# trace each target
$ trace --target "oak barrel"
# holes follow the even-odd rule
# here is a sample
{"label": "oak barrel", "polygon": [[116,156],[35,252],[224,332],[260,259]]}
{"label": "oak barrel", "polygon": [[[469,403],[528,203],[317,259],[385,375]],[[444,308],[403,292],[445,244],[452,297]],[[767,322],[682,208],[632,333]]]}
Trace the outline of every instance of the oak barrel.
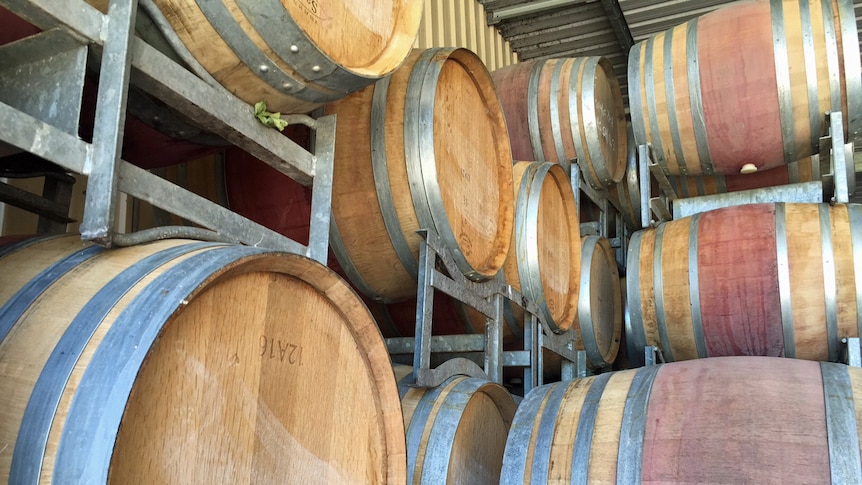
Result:
{"label": "oak barrel", "polygon": [[609,60],[599,57],[585,57],[526,61],[499,69],[492,73],[506,115],[514,159],[556,162],[568,169],[570,161],[577,158],[586,181],[596,189],[611,186],[622,178],[625,168],[627,144],[624,104],[619,85]]}
{"label": "oak barrel", "polygon": [[559,164],[531,162],[517,162],[513,168],[513,178],[517,182],[515,227],[510,245],[510,252],[504,264],[504,275],[508,284],[536,303],[546,322],[553,329],[566,331],[577,323],[578,300],[581,277],[581,253],[579,219],[571,185],[563,168]]}
{"label": "oak barrel", "polygon": [[[820,179],[819,159],[815,157],[810,157],[790,164],[748,174],[739,174],[700,176],[669,176],[668,178],[678,197],[685,198],[726,193],[814,181]],[[850,194],[854,192],[855,180],[847,180],[851,183]]]}
{"label": "oak barrel", "polygon": [[730,355],[782,356],[824,361],[838,361],[841,338],[859,336],[862,315],[862,206],[855,204],[842,205],[777,203],[736,206],[703,213],[662,224],[658,228],[637,232],[632,236],[627,257],[627,288],[630,322],[626,338],[633,346],[632,361],[641,362],[645,345],[659,346],[668,361]]}
{"label": "oak barrel", "polygon": [[576,330],[579,337],[575,347],[586,351],[588,362],[592,368],[605,367],[613,363],[619,351],[623,322],[621,293],[619,272],[613,250],[608,239],[590,235],[581,238],[581,257],[580,296],[578,304],[578,323]]}
{"label": "oak barrel", "polygon": [[344,0],[324,2],[313,0],[288,1],[276,0],[230,0],[223,2],[208,2],[184,0],[154,0],[188,50],[213,77],[239,98],[250,104],[266,101],[269,110],[292,113],[306,112],[358,90],[392,73],[408,55],[417,34],[422,12],[422,3],[412,0]]}
{"label": "oak barrel", "polygon": [[368,311],[344,281],[323,266],[305,257],[248,247],[172,239],[128,248],[107,250],[82,243],[78,235],[41,240],[4,254],[0,260],[0,385],[0,435],[8,450],[0,456],[0,480],[16,483],[59,481],[66,483],[239,483],[243,482],[284,483],[285,476],[302,483],[403,483],[406,477],[404,431],[398,395],[385,345]]}
{"label": "oak barrel", "polygon": [[739,1],[702,16],[632,46],[628,60],[628,89],[635,139],[638,144],[651,143],[661,155],[661,162],[667,172],[676,175],[737,174],[747,162],[762,170],[775,167],[818,153],[820,136],[826,134],[825,112],[842,111],[846,137],[856,138],[862,130],[862,72],[853,3],[848,0],[805,1]]}
{"label": "oak barrel", "polygon": [[395,370],[402,406],[407,437],[408,463],[408,484],[482,484],[495,485],[499,483],[506,438],[517,406],[511,394],[501,385],[482,379],[457,375],[451,377],[435,388],[421,388],[409,387],[413,383],[412,366],[396,366]]}
{"label": "oak barrel", "polygon": [[531,391],[517,409],[506,446],[501,484],[599,483],[862,483],[859,440],[862,411],[862,370],[841,364],[763,357],[724,357],[643,367],[542,386]]}
{"label": "oak barrel", "polygon": [[425,228],[436,231],[462,272],[473,280],[484,280],[497,275],[508,253],[514,213],[510,148],[503,114],[488,71],[477,55],[466,49],[438,48],[414,51],[392,76],[326,107],[326,114],[338,114],[332,196],[333,226],[331,242],[339,262],[353,282],[365,294],[379,301],[397,301],[416,294],[420,237],[415,231]]}

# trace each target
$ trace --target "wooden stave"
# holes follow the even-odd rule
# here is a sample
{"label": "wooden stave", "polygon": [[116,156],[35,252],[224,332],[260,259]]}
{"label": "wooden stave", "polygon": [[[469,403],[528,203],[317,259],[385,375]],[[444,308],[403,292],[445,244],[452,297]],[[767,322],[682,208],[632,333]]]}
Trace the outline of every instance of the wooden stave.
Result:
{"label": "wooden stave", "polygon": [[[830,207],[826,204],[787,204],[780,203],[741,206],[685,218],[666,228],[676,233],[669,239],[658,234],[663,229],[634,233],[628,255],[627,296],[630,316],[626,327],[632,362],[643,362],[643,350],[646,345],[661,347],[665,360],[670,361],[721,355],[779,355],[814,360],[837,361],[840,338],[860,335],[856,317],[862,314],[862,299],[853,297],[862,285],[862,238],[852,228],[862,225],[862,207],[853,204]],[[698,258],[698,250],[691,242],[691,238],[709,236],[710,228],[698,229],[705,215],[713,228],[723,213],[729,224],[745,225],[748,236],[754,230],[765,233],[763,244],[747,243],[743,252],[767,248],[757,267],[778,269],[764,277],[759,286],[748,286],[739,280],[727,286],[727,291],[767,298],[769,302],[746,309],[746,314],[757,311],[750,324],[745,324],[739,309],[729,315],[707,299],[708,308],[703,308],[702,298],[709,293],[709,281],[720,276],[711,269],[708,277],[688,269],[692,258]],[[670,254],[688,246],[688,257],[671,261],[672,268],[665,267],[655,252],[656,238],[663,247],[671,240]],[[755,260],[718,265],[737,276],[741,271],[754,272]],[[692,295],[682,304],[675,298],[667,298],[663,281],[681,281],[671,293],[678,291]],[[801,256],[808,246],[815,248],[820,255],[808,261]],[[730,240],[711,252],[731,255]],[[726,340],[717,337],[723,326],[726,330]],[[814,274],[820,280],[812,282],[807,274]],[[781,214],[791,214],[791,223]],[[821,258],[835,262],[823,265]],[[658,316],[669,310],[663,321]],[[677,309],[666,310],[669,304]]]}
{"label": "wooden stave", "polygon": [[[151,273],[153,277],[161,271],[162,281],[165,275],[173,276],[180,275],[177,279],[181,285],[190,283],[194,284],[192,280],[199,277],[206,278],[202,286],[222,285],[235,275],[241,275],[243,271],[284,272],[293,271],[297,273],[297,281],[304,281],[308,285],[324,285],[318,291],[326,291],[326,297],[330,304],[344,312],[342,316],[352,315],[357,322],[352,334],[357,348],[369,351],[365,355],[367,370],[373,369],[380,374],[368,377],[374,380],[374,385],[377,390],[376,395],[373,399],[380,413],[377,433],[386,434],[388,440],[384,446],[385,450],[380,450],[384,457],[384,469],[380,471],[383,481],[394,481],[399,482],[403,479],[405,463],[400,462],[404,459],[403,440],[403,430],[400,413],[400,406],[395,398],[397,392],[394,385],[389,385],[391,378],[391,371],[386,350],[369,314],[362,304],[349,289],[344,282],[340,282],[331,272],[303,257],[238,246],[233,247],[220,244],[200,243],[178,240],[170,240],[139,247],[106,251],[102,251],[100,247],[86,245],[85,249],[70,253],[66,250],[60,252],[61,259],[49,264],[35,280],[45,279],[47,274],[52,281],[45,282],[42,286],[41,293],[31,291],[23,295],[28,298],[35,298],[40,300],[45,291],[52,291],[57,281],[63,282],[63,278],[69,279],[93,270],[85,268],[81,263],[94,266],[100,263],[100,258],[105,259],[111,265],[109,257],[123,258],[119,254],[130,254],[132,258],[143,257],[138,264],[134,264],[129,267],[116,267],[101,270],[106,275],[98,277],[111,282],[102,287],[97,287],[86,291],[97,292],[98,296],[108,291],[107,296],[113,292],[119,296],[107,298],[120,298],[128,284],[137,285],[131,290],[132,298],[129,302],[124,300],[123,305],[128,308],[140,302],[141,298],[135,295],[140,289],[142,294],[148,291],[152,294],[151,287],[161,280],[155,279],[156,283],[150,283],[138,284],[142,275]],[[90,409],[98,410],[104,408],[110,408],[114,411],[97,411],[109,415],[113,412],[115,416],[109,416],[101,421],[91,415],[81,421],[96,419],[96,424],[101,426],[102,432],[98,439],[87,440],[86,436],[78,436],[95,433],[95,427],[72,423],[69,428],[78,427],[77,434],[60,424],[54,423],[50,433],[52,437],[48,444],[48,464],[52,465],[54,470],[64,476],[90,477],[81,479],[89,483],[94,483],[106,480],[108,476],[108,463],[112,460],[111,450],[113,446],[104,446],[103,441],[107,439],[104,434],[110,435],[113,428],[116,437],[117,428],[105,423],[114,418],[118,420],[124,415],[124,408],[121,390],[119,398],[102,401],[94,401],[90,398]],[[38,361],[31,364],[36,375],[41,375],[37,381],[33,380],[34,392],[41,392],[34,408],[33,396],[28,405],[26,400],[18,404],[28,406],[23,419],[18,423],[35,423],[40,421],[27,421],[27,417],[43,415],[41,419],[44,424],[45,413],[52,410],[45,407],[44,392],[47,388],[51,393],[64,392],[64,406],[69,406],[70,397],[65,396],[70,392],[75,392],[75,397],[72,406],[77,402],[88,398],[81,396],[86,394],[87,387],[80,387],[86,392],[78,392],[74,390],[52,389],[50,385],[46,388],[46,383],[63,385],[62,377],[58,377],[53,374],[46,374],[47,370],[36,369]],[[99,346],[103,341],[87,344],[86,340],[80,343],[76,343],[82,337],[86,338],[88,334],[81,334],[79,330],[68,330],[55,350],[46,347],[40,351],[44,358],[50,359],[46,365],[53,365],[52,369],[57,369],[57,359],[68,361],[69,355],[73,360],[81,351],[70,351],[69,345],[75,346],[80,345]],[[14,473],[19,473],[23,470],[25,474],[39,473],[38,467],[34,470],[32,462],[37,450],[28,451],[27,445],[34,439],[43,439],[32,435],[42,433],[33,426],[21,426],[19,437],[25,437],[24,441],[20,441],[15,445],[21,445],[22,449],[11,458],[7,455],[6,459],[17,460],[11,464]],[[28,256],[32,259],[33,254],[23,254],[28,252],[38,254],[41,246],[45,246],[57,253],[58,242],[64,239],[82,245],[79,239],[73,236],[69,237],[39,239],[29,246],[22,247],[15,253],[7,254],[2,263],[10,264],[11,259],[16,257],[20,259]],[[13,316],[14,320],[8,319],[9,313],[4,311],[3,325],[7,326],[11,325],[12,333],[4,332],[8,337],[4,340],[0,338],[0,355],[10,356],[9,352],[15,349],[15,332],[26,332],[28,324],[28,319],[17,323],[17,318]],[[102,325],[98,319],[90,318],[93,311],[106,312],[110,310],[111,306],[110,300],[105,307],[105,297],[96,297],[101,298],[100,302],[83,300],[70,306],[83,305],[82,313],[90,312],[84,316],[78,316],[78,321],[93,320],[89,325]],[[229,262],[217,276],[210,271],[218,263],[211,260],[218,260]],[[98,458],[88,460],[85,455],[89,450],[90,456],[107,453],[102,464]],[[197,295],[202,287],[192,288],[179,289],[180,292],[193,292]],[[194,306],[194,296],[188,296],[184,298],[177,298],[176,302],[189,300]],[[180,272],[189,270],[198,274],[190,277],[184,277]],[[51,446],[59,457],[55,463],[51,453]],[[10,301],[22,300],[21,291],[17,297],[13,297]],[[58,327],[54,332],[58,338],[63,329]],[[89,354],[83,354],[81,360],[88,359],[92,352],[88,350]],[[199,260],[200,264],[187,264],[193,261],[193,257]],[[32,286],[32,282],[27,284],[20,285],[25,291],[28,286]],[[68,275],[55,269],[62,266]],[[123,378],[137,380],[135,374]],[[169,313],[176,310],[172,307],[165,310]],[[77,381],[73,380],[71,385],[79,386]],[[185,264],[186,270],[176,269]],[[12,480],[15,481],[17,476],[21,479],[20,475],[13,475]],[[91,308],[95,309],[100,307],[104,310],[86,310]],[[116,317],[116,310],[112,310],[114,317],[104,317],[111,318]],[[58,442],[59,434],[63,434],[63,438]],[[102,479],[92,480],[97,476],[101,475]],[[144,345],[142,352],[149,352]],[[157,312],[164,312],[164,309],[156,309]],[[51,426],[50,421],[42,426]],[[79,372],[90,372],[90,368]],[[371,479],[370,475],[362,480]],[[74,281],[82,281],[79,277]],[[28,468],[27,460],[31,461]],[[178,265],[169,268],[174,263]],[[46,265],[40,264],[40,269]],[[68,364],[74,365],[74,360]],[[125,426],[126,419],[122,418]],[[379,369],[380,364],[385,366]],[[52,418],[56,421],[61,418]],[[27,314],[22,313],[26,319]],[[75,317],[74,313],[69,318]],[[102,351],[100,346],[97,351]],[[210,266],[209,271],[205,267]],[[63,255],[67,256],[64,261]],[[391,456],[386,453],[392,452]],[[112,468],[111,474],[115,473]],[[26,392],[22,390],[17,393]],[[203,270],[198,269],[204,266]],[[69,412],[67,407],[65,412]]]}

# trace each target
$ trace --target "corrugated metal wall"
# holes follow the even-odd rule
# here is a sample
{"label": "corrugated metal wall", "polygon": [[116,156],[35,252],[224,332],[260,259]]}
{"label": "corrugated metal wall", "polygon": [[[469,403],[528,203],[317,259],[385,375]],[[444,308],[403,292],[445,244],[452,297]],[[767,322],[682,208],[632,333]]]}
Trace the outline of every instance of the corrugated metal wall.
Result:
{"label": "corrugated metal wall", "polygon": [[490,71],[519,62],[517,54],[513,52],[509,42],[505,40],[495,28],[487,26],[485,8],[475,0],[424,0],[423,17],[414,47],[421,48],[454,46],[467,48],[478,54]]}

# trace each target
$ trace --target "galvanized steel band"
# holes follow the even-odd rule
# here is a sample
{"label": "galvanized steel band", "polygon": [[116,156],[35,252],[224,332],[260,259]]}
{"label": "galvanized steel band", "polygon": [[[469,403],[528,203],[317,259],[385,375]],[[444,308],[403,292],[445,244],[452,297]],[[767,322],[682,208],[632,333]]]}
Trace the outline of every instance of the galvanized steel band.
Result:
{"label": "galvanized steel band", "polygon": [[674,154],[674,157],[678,165],[681,174],[687,175],[688,169],[683,151],[676,110],[673,64],[673,34],[676,29],[669,29],[665,33],[663,52],[664,77],[667,112],[669,120],[669,126]]}
{"label": "galvanized steel band", "polygon": [[546,161],[541,140],[539,117],[539,82],[544,65],[546,61],[534,62],[531,68],[528,84],[527,103],[527,108],[528,123],[532,150],[535,161]]}
{"label": "galvanized steel band", "polygon": [[646,61],[645,68],[646,98],[648,106],[649,121],[651,136],[651,142],[657,155],[657,162],[665,173],[668,173],[667,161],[665,157],[665,153],[660,129],[658,124],[654,69],[655,55],[654,51],[655,37],[651,37],[646,42],[646,48],[645,57]]}
{"label": "galvanized steel band", "polygon": [[621,485],[641,483],[643,448],[649,399],[653,383],[661,367],[660,365],[651,365],[637,370],[628,392],[625,403],[621,425],[616,482]]}
{"label": "galvanized steel band", "polygon": [[642,240],[647,231],[638,231],[631,235],[627,258],[626,298],[630,324],[626,326],[627,333],[625,339],[639,351],[629,357],[635,364],[644,365],[642,353],[647,345],[644,324],[641,298],[640,275],[640,263]]}
{"label": "galvanized steel band", "polygon": [[564,397],[569,389],[570,382],[562,382],[550,391],[544,405],[533,449],[533,456],[530,483],[548,483],[548,474],[551,458],[551,451],[561,405]]}
{"label": "galvanized steel band", "polygon": [[859,230],[853,231],[852,228],[862,228],[862,205],[854,204],[846,205],[848,212],[848,219],[851,236],[852,257],[854,267],[856,306],[857,332],[857,337],[862,337],[862,231]]}
{"label": "galvanized steel band", "polygon": [[598,126],[599,118],[596,109],[595,83],[598,67],[601,61],[602,66],[612,72],[613,68],[606,59],[598,57],[589,57],[584,62],[584,69],[581,100],[584,128],[586,136],[587,151],[589,156],[590,164],[598,179],[597,181],[590,181],[594,188],[611,187],[614,182],[608,168],[609,160],[605,160],[599,141],[601,137]]}
{"label": "galvanized steel band", "polygon": [[501,484],[524,484],[527,458],[530,453],[529,447],[534,426],[534,422],[550,392],[556,387],[565,385],[561,381],[553,384],[535,388],[526,395],[518,408],[507,438],[500,480]]}
{"label": "galvanized steel band", "polygon": [[557,162],[569,173],[569,161],[565,154],[562,139],[562,132],[560,122],[559,93],[560,95],[560,77],[564,63],[565,65],[565,59],[557,59],[550,81],[549,107],[551,128],[555,151],[556,151]]}
{"label": "galvanized steel band", "polygon": [[33,302],[48,288],[70,271],[74,270],[77,266],[100,253],[105,249],[100,246],[89,246],[65,257],[47,267],[24,285],[0,307],[0,343],[2,343],[17,322]]}
{"label": "galvanized steel band", "polygon": [[54,470],[55,476],[78,476],[81,483],[106,483],[109,468],[104,465],[109,463],[125,408],[139,369],[156,338],[175,309],[173,305],[163,305],[165,301],[179,302],[188,298],[190,293],[220,269],[249,256],[263,254],[271,251],[244,246],[227,246],[190,257],[155,279],[129,304],[117,318],[94,353],[80,381],[76,395],[70,406],[58,449]]}
{"label": "galvanized steel band", "polygon": [[663,354],[667,362],[674,361],[666,320],[664,302],[663,267],[663,238],[665,229],[668,224],[660,224],[656,230],[653,267],[654,286],[654,292],[656,307],[656,315],[658,331]]}
{"label": "galvanized steel band", "polygon": [[840,71],[840,67],[841,61],[839,57],[837,38],[834,22],[829,20],[834,18],[831,0],[820,1],[822,10],[824,30],[826,41],[826,59],[828,68],[830,97],[830,111],[842,111]]}
{"label": "galvanized steel band", "polygon": [[859,441],[857,429],[855,399],[853,388],[849,373],[851,368],[843,364],[820,362],[825,404],[826,426],[831,478],[831,484],[857,484],[862,483],[862,460],[860,460]]}
{"label": "galvanized steel band", "polygon": [[378,203],[386,230],[395,252],[403,267],[414,280],[418,278],[418,263],[403,233],[393,199],[389,177],[388,163],[386,151],[386,116],[390,77],[386,77],[377,82],[373,88],[371,112],[370,118],[371,152],[372,169]]}
{"label": "galvanized steel band", "polygon": [[125,294],[144,277],[171,260],[197,250],[220,245],[212,243],[192,243],[166,249],[146,257],[128,267],[105,284],[80,310],[71,321],[49,356],[35,382],[21,420],[10,467],[9,483],[38,483],[52,425],[68,381],[78,360],[97,328]]}
{"label": "galvanized steel band", "polygon": [[628,91],[631,119],[632,130],[636,144],[645,144],[649,142],[646,135],[643,106],[643,101],[641,97],[641,91],[642,81],[640,72],[642,61],[641,59],[642,43],[638,43],[631,47],[629,51],[629,56],[627,69]]}
{"label": "galvanized steel band", "polygon": [[462,380],[466,378],[462,376],[453,376],[446,380],[439,386],[432,388],[428,388],[418,401],[411,420],[406,430],[407,458],[407,471],[408,483],[412,483],[415,476],[416,461],[419,455],[419,451],[426,424],[430,416],[432,411],[440,396],[454,380]]}
{"label": "galvanized steel band", "polygon": [[603,373],[593,378],[581,408],[573,447],[570,482],[572,484],[588,484],[589,461],[591,453],[592,441],[598,409],[604,391],[613,373]]}
{"label": "galvanized steel band", "polygon": [[850,141],[858,142],[860,134],[862,134],[862,65],[857,61],[860,57],[860,50],[858,42],[858,33],[853,1],[838,1],[839,17],[842,36],[842,42],[844,65],[847,107],[846,115]]}
{"label": "galvanized steel band", "polygon": [[698,236],[698,229],[701,214],[696,214],[691,216],[689,232],[689,249],[688,254],[689,258],[688,265],[690,299],[692,323],[694,337],[699,359],[708,357],[708,354],[702,320],[699,285]]}
{"label": "galvanized steel band", "polygon": [[789,61],[783,9],[783,0],[770,0],[770,9],[772,26],[777,93],[785,163],[790,163],[797,160],[793,108],[793,102]]}
{"label": "galvanized steel band", "polygon": [[691,107],[692,123],[698,155],[703,175],[713,175],[714,171],[707,136],[703,106],[703,98],[701,85],[697,36],[698,28],[698,19],[694,18],[687,23],[686,43],[688,84]]}
{"label": "galvanized steel band", "polygon": [[789,268],[789,259],[787,238],[786,208],[784,203],[776,203],[775,208],[775,226],[777,271],[782,325],[784,341],[784,356],[790,358],[796,358],[796,350],[793,321],[793,315],[791,297],[791,288]]}
{"label": "galvanized steel band", "polygon": [[[218,26],[220,36],[241,61],[262,80],[280,93],[285,93],[311,103],[324,103],[334,101],[342,97],[344,92],[332,93],[327,93],[317,90],[283,70],[278,64],[270,60],[260,49],[237,22],[223,2],[203,1],[198,0],[196,4],[212,26]],[[310,49],[316,49],[312,43]]]}
{"label": "galvanized steel band", "polygon": [[[586,148],[583,143],[583,139],[581,133],[581,113],[579,112],[580,102],[575,105],[575,110],[569,109],[569,123],[571,131],[571,138],[573,142],[577,159],[581,167],[581,172],[587,181],[591,180],[591,175],[589,175],[589,169],[585,166],[587,162],[587,155]],[[579,57],[574,60],[571,70],[571,74],[569,80],[569,93],[575,93],[579,92],[579,86],[582,82],[584,76],[580,74],[581,65],[585,62],[585,58]]]}
{"label": "galvanized steel band", "polygon": [[837,288],[835,260],[834,254],[830,213],[830,206],[826,204],[819,204],[818,206],[822,254],[822,263],[825,310],[826,333],[828,348],[829,361],[834,362],[838,361],[840,344],[838,332],[836,292]]}
{"label": "galvanized steel band", "polygon": [[799,0],[799,4],[803,39],[803,53],[808,93],[808,103],[811,146],[815,147],[819,146],[819,140],[822,130],[823,114],[819,107],[819,99],[817,69],[817,59],[813,31],[811,9],[809,0]]}
{"label": "galvanized steel band", "polygon": [[[321,86],[342,93],[355,91],[373,82],[377,77],[367,77],[347,70],[334,61],[320,49],[317,45],[294,20],[281,1],[243,0],[235,0],[237,4],[255,29],[274,52],[288,63],[300,76]],[[203,4],[212,2],[197,0],[199,7]]]}

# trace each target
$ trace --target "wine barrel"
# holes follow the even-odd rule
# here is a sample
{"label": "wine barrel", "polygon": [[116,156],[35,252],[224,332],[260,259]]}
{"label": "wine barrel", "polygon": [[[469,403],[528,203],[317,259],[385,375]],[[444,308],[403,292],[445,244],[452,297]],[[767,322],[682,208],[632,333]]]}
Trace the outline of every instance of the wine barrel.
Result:
{"label": "wine barrel", "polygon": [[301,256],[248,247],[171,239],[112,251],[83,243],[77,235],[41,240],[4,254],[0,262],[0,331],[0,435],[8,450],[0,456],[0,479],[14,483],[34,483],[40,480],[86,483],[284,482],[286,475],[300,482],[403,483],[406,478],[404,431],[397,391],[386,348],[368,312],[346,283],[320,264]]}
{"label": "wine barrel", "polygon": [[[564,170],[559,165],[550,163],[516,162],[512,169],[515,182],[516,216],[515,228],[511,235],[510,248],[502,269],[506,282],[536,304],[546,322],[552,329],[567,330],[577,323],[580,282],[581,251],[578,220],[572,189]],[[439,292],[435,292],[433,330],[435,334],[484,333],[486,318],[478,311]],[[370,306],[384,334],[400,336],[413,336],[415,327],[416,299],[392,304]],[[502,327],[504,342],[514,342],[523,336],[524,312],[518,304],[505,301]]]}
{"label": "wine barrel", "polygon": [[554,330],[566,331],[577,323],[579,290],[581,286],[581,253],[579,219],[570,182],[564,170],[558,164],[519,162],[513,166],[513,178],[517,181],[515,229],[509,246],[516,250],[510,251],[503,268],[507,283],[537,305],[546,323]]}
{"label": "wine barrel", "polygon": [[841,205],[777,203],[736,206],[703,213],[663,224],[654,229],[637,232],[632,236],[627,257],[627,288],[631,325],[626,337],[634,346],[633,362],[642,361],[643,348],[648,345],[660,347],[667,361],[729,355],[759,355],[835,361],[839,358],[840,338],[859,336],[862,321],[862,206],[856,204]]}
{"label": "wine barrel", "polygon": [[308,112],[323,104],[337,100],[390,74],[402,63],[412,47],[421,19],[422,3],[409,0],[384,1],[346,0],[327,2],[308,0],[289,2],[274,0],[233,0],[226,2],[194,2],[186,0],[154,0],[188,50],[213,77],[239,98],[250,104],[266,101],[269,110],[292,113]]}
{"label": "wine barrel", "polygon": [[409,387],[413,383],[412,366],[396,366],[395,370],[401,401],[407,438],[408,484],[498,484],[507,435],[517,407],[510,393],[501,385],[482,379],[455,375],[434,388],[421,388]]}
{"label": "wine barrel", "polygon": [[344,99],[326,106],[326,113],[338,115],[332,196],[333,227],[331,241],[336,257],[356,287],[377,301],[399,301],[416,294],[419,250],[422,239],[415,231],[425,228],[436,231],[462,272],[473,280],[484,280],[497,275],[508,253],[514,213],[511,158],[505,120],[490,77],[481,59],[467,49],[438,48],[414,51],[391,77]]}
{"label": "wine barrel", "polygon": [[846,135],[855,138],[862,130],[862,78],[859,59],[860,53],[853,4],[850,0],[778,1],[738,2],[694,19],[633,46],[628,61],[629,98],[635,139],[638,144],[651,143],[660,155],[660,163],[667,172],[674,175],[737,174],[748,162],[762,170],[793,162],[818,152],[820,136],[826,134],[825,111],[842,111]]}
{"label": "wine barrel", "polygon": [[586,181],[596,189],[611,186],[622,178],[625,167],[627,146],[624,104],[619,85],[609,60],[599,57],[585,57],[527,61],[502,68],[492,73],[504,110],[515,160],[530,160],[556,162],[568,169],[570,161],[577,158]]}
{"label": "wine barrel", "polygon": [[537,387],[528,394],[518,408],[509,435],[504,456],[501,484],[601,483],[862,483],[859,437],[862,432],[857,416],[862,416],[862,370],[841,364],[761,357],[726,357],[650,366]]}
{"label": "wine barrel", "polygon": [[613,363],[619,351],[623,322],[620,280],[615,256],[608,239],[597,236],[583,236],[581,240],[581,255],[580,298],[578,304],[578,325],[576,329],[579,337],[576,346],[585,350],[589,365],[593,368],[606,367]]}

